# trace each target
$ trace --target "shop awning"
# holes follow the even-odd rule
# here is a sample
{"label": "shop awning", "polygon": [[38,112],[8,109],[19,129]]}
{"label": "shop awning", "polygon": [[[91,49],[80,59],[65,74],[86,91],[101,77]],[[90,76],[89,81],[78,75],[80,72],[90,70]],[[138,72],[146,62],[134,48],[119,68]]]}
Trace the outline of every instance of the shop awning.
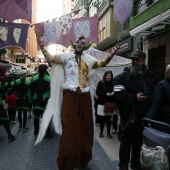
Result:
{"label": "shop awning", "polygon": [[161,14],[142,24],[135,28],[130,31],[130,34],[133,36],[147,36],[155,34],[160,32],[166,30],[170,29],[170,9]]}
{"label": "shop awning", "polygon": [[96,45],[96,47],[93,47],[99,50],[103,51],[109,48],[115,44],[117,40],[116,38],[111,37],[107,37],[106,39]]}

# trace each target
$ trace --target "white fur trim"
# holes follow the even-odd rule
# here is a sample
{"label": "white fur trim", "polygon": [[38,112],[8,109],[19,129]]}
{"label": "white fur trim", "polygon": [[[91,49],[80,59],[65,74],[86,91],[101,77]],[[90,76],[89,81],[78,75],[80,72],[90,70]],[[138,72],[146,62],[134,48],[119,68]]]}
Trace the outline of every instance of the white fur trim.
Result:
{"label": "white fur trim", "polygon": [[[50,90],[51,96],[47,104],[46,109],[43,115],[39,133],[37,139],[35,143],[35,145],[41,142],[43,138],[44,137],[49,124],[52,118],[52,122],[54,126],[54,128],[56,133],[61,135],[62,134],[61,115],[61,111],[63,96],[63,90],[60,85],[64,83],[64,76],[65,78],[63,66],[62,64],[57,64],[53,63],[52,65],[51,80],[51,92]],[[96,59],[93,57],[89,55],[85,54],[82,55],[82,60],[87,64],[89,71],[92,69],[94,62]],[[62,63],[63,63],[76,54],[69,52],[67,53],[65,53],[59,54],[59,57]],[[92,98],[93,93],[91,93],[92,104],[93,114],[93,120],[95,120],[94,117],[94,113],[93,96]],[[86,88],[82,91],[84,92],[88,92],[90,88]]]}

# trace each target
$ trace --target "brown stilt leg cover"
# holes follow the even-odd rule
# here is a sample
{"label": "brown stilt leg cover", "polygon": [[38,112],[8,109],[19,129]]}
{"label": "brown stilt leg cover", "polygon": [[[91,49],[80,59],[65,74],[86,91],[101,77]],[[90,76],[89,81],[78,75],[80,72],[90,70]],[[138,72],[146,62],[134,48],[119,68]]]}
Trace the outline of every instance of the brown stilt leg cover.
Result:
{"label": "brown stilt leg cover", "polygon": [[72,170],[80,165],[85,165],[91,160],[92,156],[93,137],[94,133],[93,125],[93,121],[92,106],[90,93],[82,93],[79,89],[75,92],[65,90],[63,94],[63,100],[61,118],[62,123],[63,133],[60,139],[59,150],[58,158],[57,161],[59,169],[60,170]]}

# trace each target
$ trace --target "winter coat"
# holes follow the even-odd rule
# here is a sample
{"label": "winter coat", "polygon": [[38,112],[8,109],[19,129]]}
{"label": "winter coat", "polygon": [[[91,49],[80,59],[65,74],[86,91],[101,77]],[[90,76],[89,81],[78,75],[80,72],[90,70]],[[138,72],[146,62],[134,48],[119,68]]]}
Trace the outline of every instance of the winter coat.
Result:
{"label": "winter coat", "polygon": [[[141,123],[142,119],[145,115],[150,101],[150,96],[152,93],[154,86],[154,80],[152,76],[149,72],[145,65],[143,67],[142,73],[135,76],[130,75],[130,69],[126,68],[122,73],[115,77],[115,85],[120,85],[124,86],[124,90],[120,91],[114,91],[115,99],[116,99],[116,103],[118,107],[120,116],[120,124],[119,131],[119,135],[123,128],[123,133],[124,134],[120,140],[126,142],[131,143],[137,143],[142,144],[142,135],[143,127]],[[147,101],[137,101],[137,93],[147,93],[149,92],[150,93],[149,97]]]}
{"label": "winter coat", "polygon": [[106,101],[107,102],[114,102],[114,96],[109,97],[106,95],[108,92],[112,93],[113,91],[114,84],[112,82],[108,81],[104,82],[104,83],[101,81],[99,81],[99,82],[96,89],[96,94],[98,97],[98,104],[100,105],[104,105]]}
{"label": "winter coat", "polygon": [[170,80],[166,79],[162,80],[163,81],[158,82],[154,90],[151,100],[151,104],[146,115],[146,117],[152,119],[156,119],[156,120],[165,122],[170,124]]}
{"label": "winter coat", "polygon": [[146,101],[137,101],[136,95],[141,92],[142,93],[150,93],[149,97],[150,95],[151,96],[154,86],[154,79],[153,77],[148,70],[144,64],[143,68],[142,73],[135,76],[130,75],[130,69],[128,68],[125,69],[122,73],[115,77],[115,85],[123,85],[125,89],[124,91],[118,92],[114,92],[116,100],[116,102],[118,106],[121,117],[127,121],[131,118],[133,117],[139,123],[141,120],[145,115],[148,108],[149,102],[150,102],[150,98]]}

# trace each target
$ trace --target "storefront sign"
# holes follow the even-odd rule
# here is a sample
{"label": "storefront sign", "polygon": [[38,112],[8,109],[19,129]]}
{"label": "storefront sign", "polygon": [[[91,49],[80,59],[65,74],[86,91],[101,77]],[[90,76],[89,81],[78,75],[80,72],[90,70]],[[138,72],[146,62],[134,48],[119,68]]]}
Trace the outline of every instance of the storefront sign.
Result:
{"label": "storefront sign", "polygon": [[132,41],[134,39],[130,38],[128,39],[127,39],[121,42],[120,45],[121,43],[120,48],[117,53],[121,53],[132,50],[132,44],[133,46]]}

